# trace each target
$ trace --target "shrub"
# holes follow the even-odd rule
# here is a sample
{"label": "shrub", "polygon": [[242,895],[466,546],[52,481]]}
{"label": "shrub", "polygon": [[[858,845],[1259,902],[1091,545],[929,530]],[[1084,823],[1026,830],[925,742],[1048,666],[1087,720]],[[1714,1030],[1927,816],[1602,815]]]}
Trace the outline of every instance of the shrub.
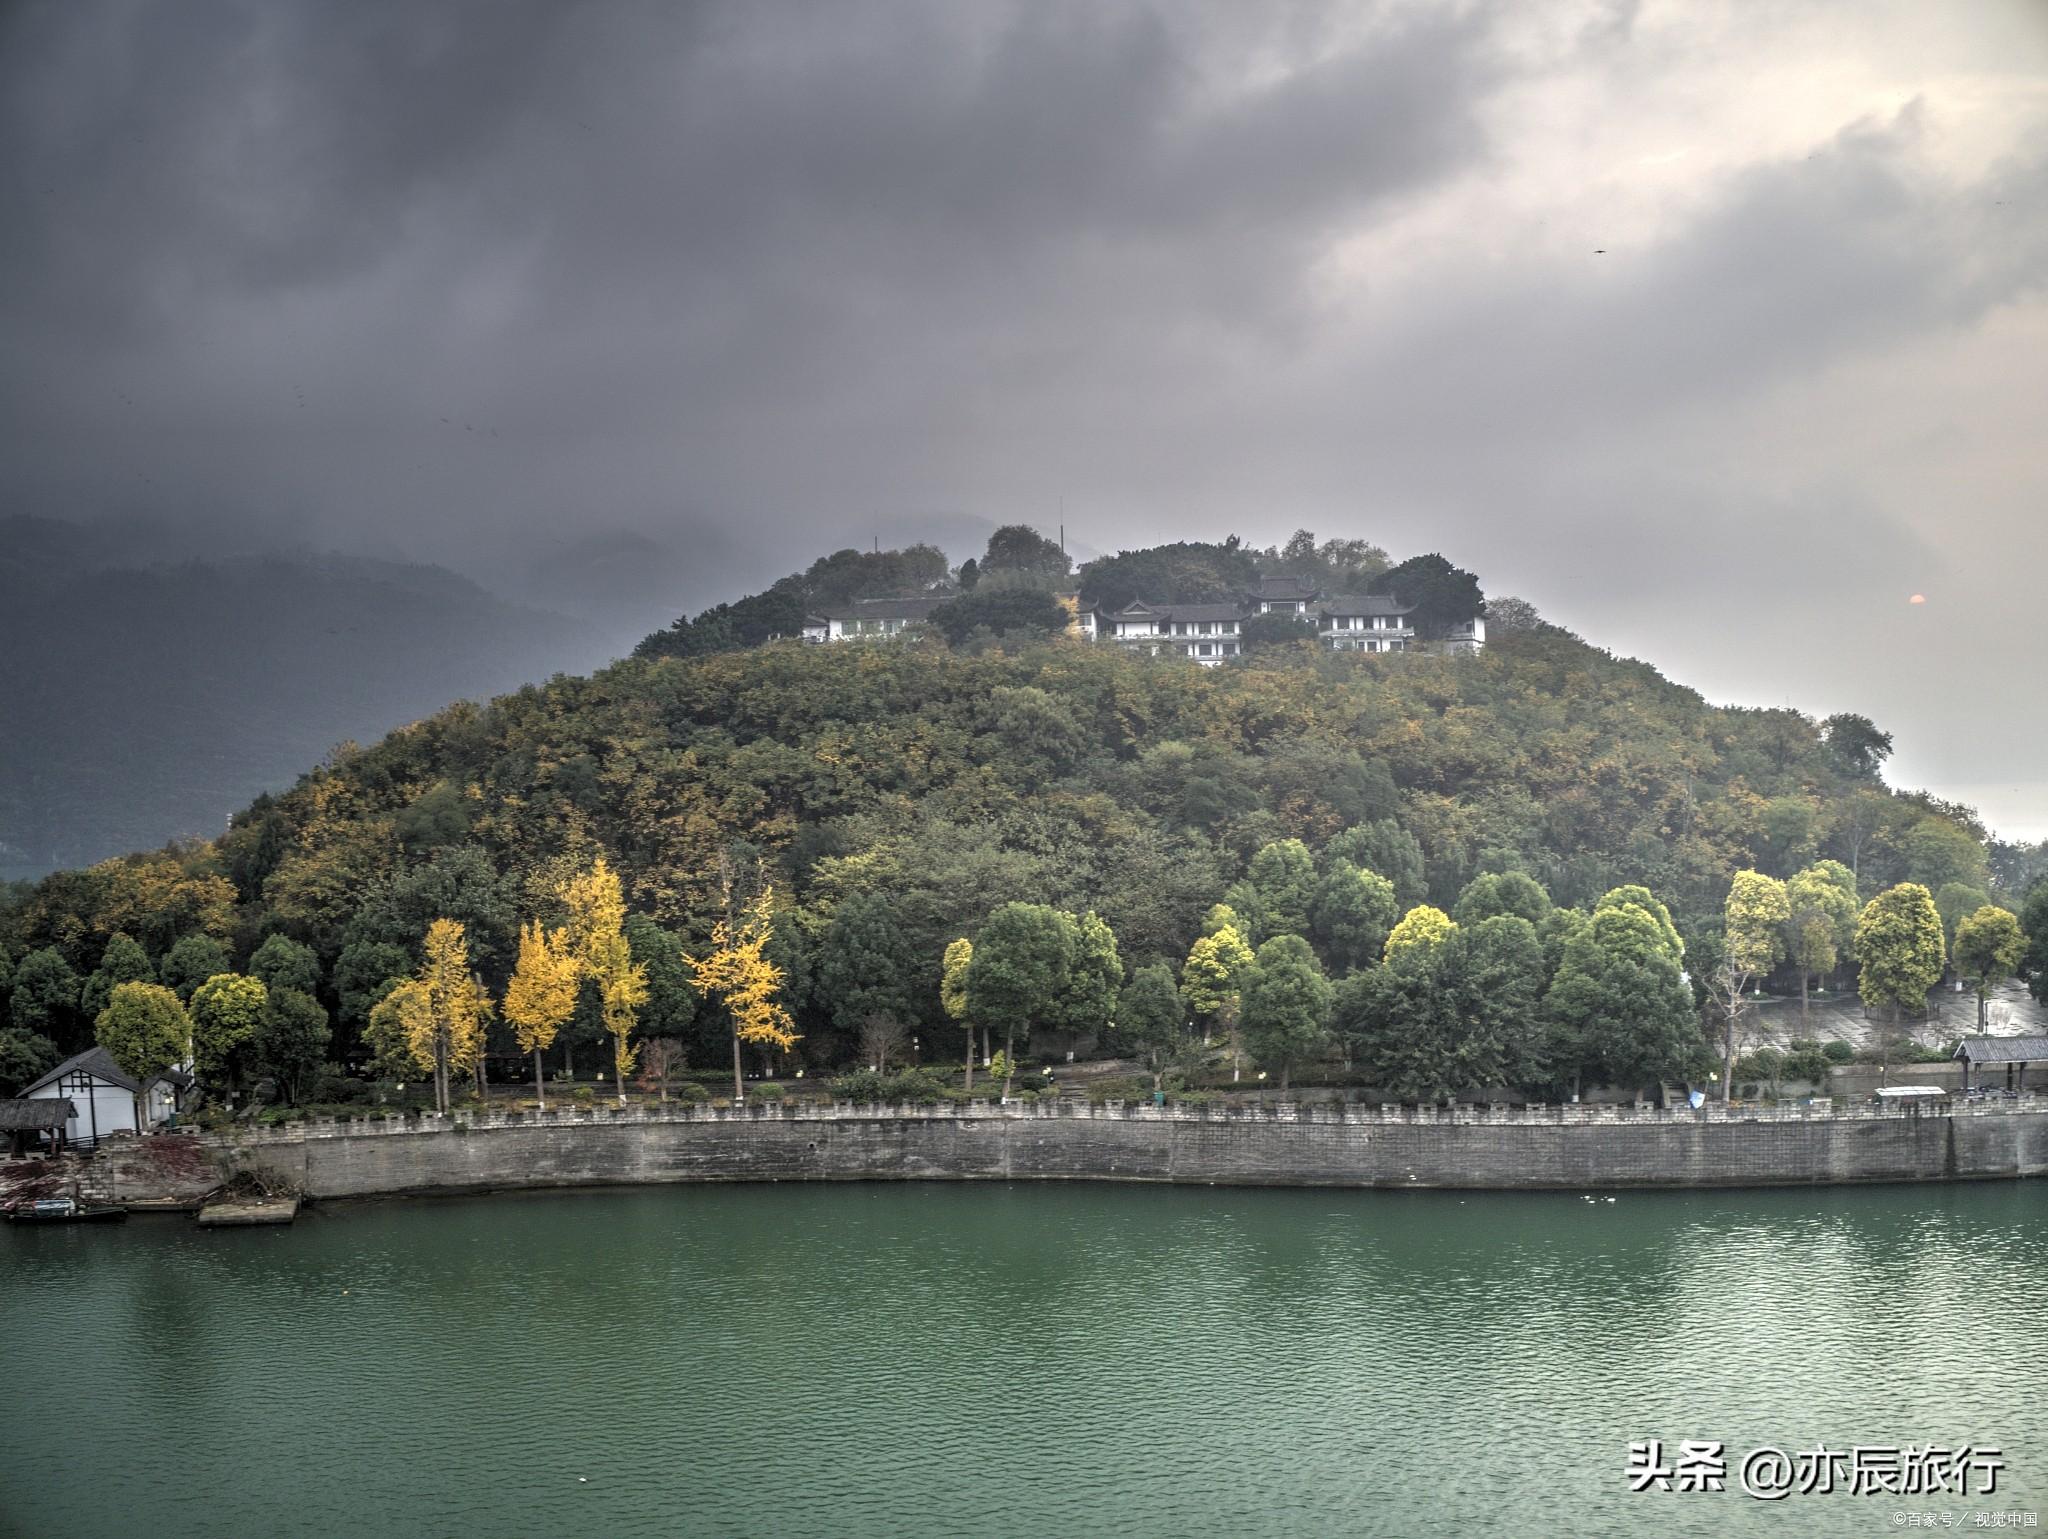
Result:
{"label": "shrub", "polygon": [[704,1085],[696,1082],[684,1082],[672,1086],[671,1096],[677,1101],[693,1105],[706,1104],[710,1099],[710,1093]]}
{"label": "shrub", "polygon": [[856,1102],[872,1102],[885,1099],[884,1089],[889,1080],[870,1069],[862,1068],[830,1080],[830,1089],[838,1099]]}
{"label": "shrub", "polygon": [[836,1098],[856,1102],[904,1102],[923,1105],[932,1105],[948,1098],[948,1087],[943,1076],[929,1069],[913,1068],[885,1076],[868,1069],[859,1069],[831,1080],[829,1088]]}
{"label": "shrub", "polygon": [[1213,1090],[1186,1090],[1174,1094],[1171,1099],[1176,1106],[1199,1107],[1213,1106],[1221,1103],[1223,1099],[1221,1092]]}
{"label": "shrub", "polygon": [[751,1098],[770,1102],[779,1102],[785,1098],[785,1090],[781,1085],[773,1083],[765,1083],[755,1086],[750,1092]]}
{"label": "shrub", "polygon": [[1837,1039],[1826,1042],[1820,1050],[1832,1064],[1847,1064],[1855,1058],[1855,1049],[1844,1040]]}
{"label": "shrub", "polygon": [[366,1102],[372,1094],[372,1087],[368,1082],[350,1075],[336,1064],[326,1064],[314,1077],[308,1098],[315,1102],[331,1105],[351,1105]]}
{"label": "shrub", "polygon": [[1111,1100],[1129,1101],[1149,1098],[1151,1091],[1151,1079],[1141,1076],[1109,1076],[1094,1081],[1087,1086],[1087,1095],[1091,1103],[1098,1104]]}
{"label": "shrub", "polygon": [[572,1098],[577,1107],[589,1107],[595,1104],[595,1093],[592,1086],[577,1086],[572,1093]]}

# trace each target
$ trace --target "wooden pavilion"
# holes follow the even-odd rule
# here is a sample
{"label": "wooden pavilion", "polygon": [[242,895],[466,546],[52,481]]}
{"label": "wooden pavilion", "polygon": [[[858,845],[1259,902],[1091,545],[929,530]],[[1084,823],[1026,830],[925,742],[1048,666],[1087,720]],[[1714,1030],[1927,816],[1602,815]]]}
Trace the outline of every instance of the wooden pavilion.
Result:
{"label": "wooden pavilion", "polygon": [[68,1124],[77,1114],[71,1101],[62,1097],[0,1100],[0,1135],[8,1139],[8,1158],[20,1158],[37,1152],[62,1153],[68,1144]]}
{"label": "wooden pavilion", "polygon": [[2006,1090],[2023,1092],[2025,1071],[2030,1063],[2048,1064],[2048,1035],[1998,1037],[1988,1036],[1964,1037],[1951,1057],[1963,1063],[1963,1091],[1970,1089],[1972,1069],[2004,1068]]}

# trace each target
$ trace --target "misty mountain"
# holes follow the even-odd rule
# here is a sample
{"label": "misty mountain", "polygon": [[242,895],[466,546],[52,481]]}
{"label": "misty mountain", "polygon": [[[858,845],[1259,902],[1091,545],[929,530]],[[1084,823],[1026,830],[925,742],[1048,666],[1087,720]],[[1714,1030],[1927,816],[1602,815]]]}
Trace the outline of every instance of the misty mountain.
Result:
{"label": "misty mountain", "polygon": [[372,740],[459,697],[484,697],[589,661],[600,650],[587,625],[507,600],[441,567],[307,553],[244,555],[171,562],[178,536],[145,524],[80,525],[16,516],[0,521],[0,866],[7,877],[84,863],[183,837],[211,837],[255,794],[284,787],[344,739]]}

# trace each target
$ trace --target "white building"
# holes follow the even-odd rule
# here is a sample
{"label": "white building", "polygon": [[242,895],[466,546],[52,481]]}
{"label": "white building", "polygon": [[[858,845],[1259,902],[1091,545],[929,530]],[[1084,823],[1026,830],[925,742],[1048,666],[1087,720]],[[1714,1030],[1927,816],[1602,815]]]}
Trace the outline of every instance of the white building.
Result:
{"label": "white building", "polygon": [[1135,601],[1119,612],[1097,615],[1095,633],[1101,638],[1150,655],[1179,654],[1209,667],[1241,654],[1240,627],[1246,613],[1244,606],[1236,603],[1156,605]]}
{"label": "white building", "polygon": [[[1313,626],[1322,644],[1334,651],[1405,652],[1419,640],[1411,619],[1413,608],[1386,594],[1331,595],[1294,576],[1262,577],[1257,591],[1230,602],[1160,603],[1136,599],[1116,612],[1080,606],[1077,594],[1053,595],[1072,616],[1068,633],[1085,640],[1110,642],[1151,655],[1180,655],[1207,667],[1241,656],[1243,623],[1259,615],[1289,615]],[[866,599],[807,618],[803,638],[815,642],[886,639],[903,635],[925,624],[934,609],[954,594],[905,598]],[[1475,617],[1429,645],[1446,651],[1477,652],[1485,643],[1484,620]]]}
{"label": "white building", "polygon": [[151,1128],[165,1123],[178,1108],[181,1092],[191,1081],[180,1069],[152,1077],[145,1085],[121,1070],[105,1048],[96,1046],[63,1062],[21,1092],[21,1099],[66,1099],[74,1109],[65,1133],[72,1146],[89,1147],[110,1134]]}
{"label": "white building", "polygon": [[802,634],[807,641],[877,640],[898,637],[926,622],[934,609],[957,595],[944,594],[924,597],[863,599],[846,606],[832,608],[807,618]]}

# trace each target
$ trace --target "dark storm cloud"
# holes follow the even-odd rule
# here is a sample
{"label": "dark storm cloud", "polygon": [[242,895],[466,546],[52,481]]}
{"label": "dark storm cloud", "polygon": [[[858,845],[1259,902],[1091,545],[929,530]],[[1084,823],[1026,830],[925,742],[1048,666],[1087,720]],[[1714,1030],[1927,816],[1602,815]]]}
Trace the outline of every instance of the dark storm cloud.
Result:
{"label": "dark storm cloud", "polygon": [[[1782,127],[1815,111],[1775,35],[1828,38],[1829,9],[1794,3],[1728,16],[1637,7],[1103,5],[21,4],[0,17],[0,496],[24,511],[234,516],[315,542],[412,551],[506,580],[537,565],[599,585],[630,568],[694,607],[840,543],[959,530],[963,555],[978,521],[1061,516],[1095,548],[1192,533],[1282,537],[1297,523],[1451,553],[1714,691],[1780,696],[1782,654],[1909,589],[1976,573],[1975,613],[1996,616],[2018,593],[1982,576],[1981,545],[2039,539],[2021,514],[2039,455],[2018,482],[1984,472],[2018,454],[1957,404],[1929,401],[1929,459],[1991,491],[1937,531],[1869,469],[1854,378],[2031,314],[2048,261],[2048,162],[2022,132],[2005,160],[1952,152],[1953,103],[1985,101],[2036,40],[2018,11],[1929,58],[1916,7],[1872,13],[1873,80],[1927,76],[1923,96]],[[1689,602],[1689,576],[1740,551],[1747,608],[1739,646],[1638,624]],[[1850,702],[1858,658],[1810,655],[1816,709]],[[1936,707],[1900,697],[1902,739]]]}

